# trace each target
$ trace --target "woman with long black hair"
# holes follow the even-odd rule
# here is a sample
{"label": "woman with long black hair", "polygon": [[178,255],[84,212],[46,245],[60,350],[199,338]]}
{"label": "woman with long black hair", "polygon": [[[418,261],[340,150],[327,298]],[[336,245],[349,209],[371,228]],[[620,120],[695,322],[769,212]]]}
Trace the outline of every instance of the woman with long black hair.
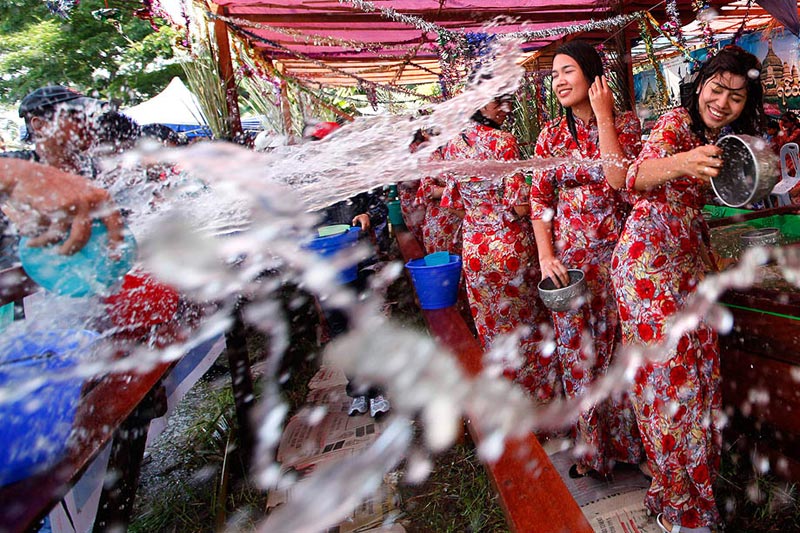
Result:
{"label": "woman with long black hair", "polygon": [[[706,61],[685,94],[683,106],[665,113],[655,125],[638,158],[628,170],[625,187],[637,196],[613,258],[614,282],[625,344],[656,344],[665,340],[673,315],[682,309],[711,265],[708,259],[708,228],[700,211],[710,196],[710,180],[719,174],[721,149],[713,144],[725,132],[758,135],[763,119],[760,61],[740,48],[728,46]],[[720,518],[712,489],[720,463],[721,435],[721,403],[719,350],[716,333],[700,319],[694,330],[684,335],[657,360],[647,362],[636,373],[633,389],[633,402],[653,478],[644,504],[657,516],[658,525],[664,532],[707,532],[719,525]]]}
{"label": "woman with long black hair", "polygon": [[[619,321],[611,278],[611,257],[623,227],[627,209],[616,190],[624,184],[626,166],[638,153],[641,144],[639,120],[633,112],[615,113],[613,96],[603,72],[602,60],[594,47],[582,41],[571,41],[558,48],[553,60],[552,89],[566,114],[546,124],[536,141],[535,158],[559,157],[572,160],[549,170],[535,172],[531,188],[531,214],[543,279],[549,277],[559,286],[568,283],[567,269],[582,269],[589,290],[584,302],[567,311],[552,312],[556,344],[555,357],[565,395],[570,399],[583,395],[591,384],[607,372],[618,339],[617,331]],[[615,462],[638,464],[642,456],[641,443],[630,403],[625,395],[594,404],[579,414],[574,430],[576,463],[569,472],[572,477],[593,474],[608,475]]]}

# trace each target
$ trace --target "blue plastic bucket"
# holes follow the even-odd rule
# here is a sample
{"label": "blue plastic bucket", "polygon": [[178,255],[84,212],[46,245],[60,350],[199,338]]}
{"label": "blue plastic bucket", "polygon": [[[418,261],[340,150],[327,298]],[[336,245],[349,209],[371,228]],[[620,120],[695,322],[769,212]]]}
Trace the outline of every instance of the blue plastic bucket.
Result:
{"label": "blue plastic bucket", "polygon": [[90,239],[82,249],[71,255],[58,254],[58,244],[42,247],[28,247],[28,238],[21,238],[19,248],[19,255],[22,266],[28,276],[39,285],[49,291],[62,295],[74,297],[81,297],[97,293],[106,293],[108,289],[122,279],[132,267],[136,259],[137,247],[135,239],[129,231],[124,231],[124,241],[118,249],[119,259],[112,259],[109,255],[107,229],[100,221],[93,221]]}
{"label": "blue plastic bucket", "polygon": [[[322,237],[317,237],[311,240],[306,246],[315,251],[322,257],[327,257],[335,255],[343,250],[356,246],[361,229],[359,226],[353,226],[346,232],[334,235]],[[348,283],[356,280],[358,275],[357,262],[351,266],[340,271],[338,280],[342,283]]]}
{"label": "blue plastic bucket", "polygon": [[406,266],[411,275],[421,308],[427,310],[445,308],[456,304],[462,265],[461,256],[450,254],[448,263],[436,265],[426,265],[424,258],[417,259],[409,261]]}
{"label": "blue plastic bucket", "polygon": [[[53,465],[65,451],[68,437],[71,432],[83,382],[80,377],[58,378],[76,364],[98,336],[90,331],[65,330],[29,332],[4,339],[0,348],[0,392],[13,395],[0,402],[0,485],[6,485],[27,477]],[[25,394],[18,397],[14,395],[19,388],[34,383],[33,379],[41,381]]]}

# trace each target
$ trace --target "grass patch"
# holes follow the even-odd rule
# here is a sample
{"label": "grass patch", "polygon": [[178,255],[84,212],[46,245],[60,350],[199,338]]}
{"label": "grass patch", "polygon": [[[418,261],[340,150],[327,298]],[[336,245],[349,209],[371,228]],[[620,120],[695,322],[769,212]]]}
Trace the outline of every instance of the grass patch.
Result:
{"label": "grass patch", "polygon": [[415,486],[400,485],[403,509],[402,523],[409,533],[420,532],[453,533],[476,532],[505,532],[509,531],[505,518],[485,469],[478,459],[473,448],[465,444],[458,444],[437,458],[434,469],[429,477],[423,484]]}
{"label": "grass patch", "polygon": [[798,501],[798,488],[796,484],[784,481],[770,473],[758,473],[749,457],[729,448],[723,452],[721,469],[715,489],[718,506],[728,531],[755,533],[772,533],[794,531],[800,531],[800,501]]}

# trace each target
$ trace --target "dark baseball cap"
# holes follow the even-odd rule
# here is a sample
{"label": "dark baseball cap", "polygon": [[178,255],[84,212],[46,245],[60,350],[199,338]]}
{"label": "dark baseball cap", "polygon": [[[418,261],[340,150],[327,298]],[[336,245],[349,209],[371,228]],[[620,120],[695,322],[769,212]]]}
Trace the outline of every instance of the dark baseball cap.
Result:
{"label": "dark baseball cap", "polygon": [[47,111],[52,110],[56,105],[65,104],[74,109],[96,108],[97,111],[101,110],[106,106],[106,102],[86,96],[76,91],[60,85],[53,85],[39,88],[28,94],[20,104],[18,113],[20,117],[25,119],[25,130],[22,141],[32,141],[29,120],[31,116],[41,116]]}
{"label": "dark baseball cap", "polygon": [[95,105],[99,108],[105,105],[105,102],[89,97],[85,96],[74,90],[58,85],[53,85],[40,88],[33,91],[24,98],[20,104],[19,109],[19,116],[25,118],[31,115],[35,115],[44,110],[59,104],[68,104],[77,108],[82,108],[91,105]]}

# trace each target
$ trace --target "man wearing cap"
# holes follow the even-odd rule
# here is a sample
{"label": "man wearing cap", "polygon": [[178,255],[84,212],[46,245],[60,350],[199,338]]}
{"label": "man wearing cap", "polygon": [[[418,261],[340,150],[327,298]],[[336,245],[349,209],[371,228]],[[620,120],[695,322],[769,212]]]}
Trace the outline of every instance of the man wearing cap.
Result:
{"label": "man wearing cap", "polygon": [[20,104],[19,114],[26,122],[26,139],[34,142],[35,150],[0,153],[0,195],[3,211],[17,227],[21,234],[32,236],[31,245],[40,246],[60,241],[68,233],[68,237],[58,251],[71,254],[83,247],[90,237],[92,216],[98,216],[107,225],[110,242],[115,244],[122,241],[122,222],[118,211],[112,205],[109,193],[85,179],[92,177],[94,170],[87,153],[94,139],[93,119],[103,110],[105,103],[62,86],[55,85],[40,88],[27,95]]}
{"label": "man wearing cap", "polygon": [[105,110],[106,104],[96,99],[85,96],[75,91],[59,85],[53,85],[40,88],[27,95],[22,101],[19,108],[19,116],[25,120],[26,137],[22,140],[31,141],[36,145],[34,151],[11,152],[3,155],[7,157],[16,157],[38,161],[68,172],[74,172],[89,176],[92,172],[91,164],[86,154],[94,139],[94,119]]}

